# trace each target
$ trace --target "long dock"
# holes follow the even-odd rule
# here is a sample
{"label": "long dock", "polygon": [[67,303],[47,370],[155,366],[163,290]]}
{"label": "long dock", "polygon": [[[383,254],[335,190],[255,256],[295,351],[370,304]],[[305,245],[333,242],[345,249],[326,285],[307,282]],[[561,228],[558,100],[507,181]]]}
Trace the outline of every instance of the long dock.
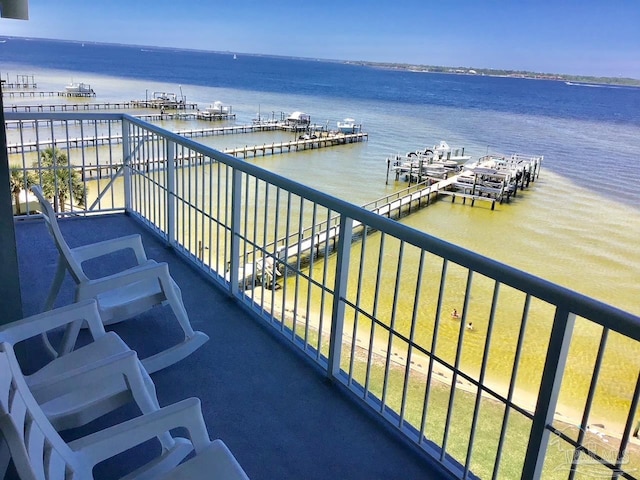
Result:
{"label": "long dock", "polygon": [[[278,153],[325,147],[349,143],[360,142],[368,139],[368,134],[364,133],[357,134],[343,134],[320,136],[318,138],[300,139],[293,141],[242,147],[234,149],[228,149],[223,152],[236,156],[242,155],[245,157],[252,152],[255,157],[259,151],[262,155]],[[190,138],[230,134],[240,134],[279,130],[279,126],[275,124],[250,124],[231,126],[182,130],[173,131],[179,135]],[[55,141],[55,146],[71,148],[89,147],[122,142],[122,134],[117,134],[106,135],[86,136]],[[53,146],[54,141],[47,140],[10,143],[6,146],[9,153],[20,153]],[[185,114],[174,114],[178,117]]]}
{"label": "long dock", "polygon": [[[99,102],[83,103],[48,104],[30,105],[15,105],[5,106],[5,111],[18,112],[45,112],[68,111],[110,110],[126,109],[145,108],[137,101],[124,101],[122,102],[107,102],[97,103]],[[178,109],[185,110],[198,110],[198,103],[183,103]],[[176,109],[168,106],[164,109]]]}
{"label": "long dock", "polygon": [[78,92],[56,91],[25,90],[17,91],[9,90],[7,91],[3,91],[3,97],[10,97],[8,98],[21,97],[23,98],[28,97],[52,97],[56,96],[71,97],[95,97],[96,95],[94,91],[86,92]]}
{"label": "long dock", "polygon": [[224,150],[224,153],[238,157],[239,156],[245,158],[250,154],[255,158],[260,152],[263,157],[268,154],[272,154],[311,149],[316,149],[351,143],[356,143],[368,140],[368,133],[357,133],[355,134],[328,134],[314,138],[302,138],[292,141],[250,146]]}
{"label": "long dock", "polygon": [[[323,139],[300,139],[295,141],[269,144],[260,146],[246,147],[246,150],[252,152],[263,151],[263,156],[268,153],[276,154],[309,149],[315,149],[362,141],[367,138],[365,134],[350,134],[348,135],[340,134],[335,136],[328,136]],[[95,176],[99,178],[108,177],[121,165],[94,166],[88,165],[83,170],[83,175],[87,178],[92,178]],[[181,156],[177,156],[176,161],[179,166],[186,166],[206,163],[210,161],[204,156],[198,153]],[[166,167],[166,158],[159,157],[151,161],[138,162],[134,165],[141,170],[161,169]],[[114,141],[116,137],[121,141],[121,137],[115,136],[111,137],[105,136],[97,137],[97,141],[107,143],[111,140]],[[237,156],[237,149],[228,150],[222,152],[225,153],[235,150]],[[70,143],[76,140],[80,141],[82,139],[69,139]],[[59,141],[55,145],[60,146]],[[44,144],[40,143],[41,148]]]}
{"label": "long dock", "polygon": [[[284,238],[264,246],[263,251],[272,252],[265,257],[256,255],[255,262],[246,264],[239,270],[239,284],[245,287],[261,283],[266,286],[275,281],[274,266],[283,265],[291,258],[315,254],[320,256],[327,242],[333,241],[334,245],[329,248],[334,249],[339,232],[339,217],[332,219],[304,229],[299,235],[303,238],[290,244],[288,239]],[[442,196],[449,196],[454,203],[456,198],[461,199],[463,204],[469,203],[472,207],[478,202],[488,203],[493,211],[497,202],[502,203],[503,197],[489,195],[483,192],[473,193],[458,190],[462,174],[436,181],[428,180],[364,205],[362,207],[375,213],[393,218],[397,218],[428,206]],[[512,158],[514,163],[518,159],[518,165],[522,171],[530,174],[520,176],[520,183],[515,183],[515,188],[505,196],[506,200],[516,195],[517,190],[527,188],[539,175],[542,157],[526,157],[514,155]],[[360,222],[354,221],[353,226],[354,233],[360,228],[365,236],[367,232]],[[480,164],[479,168],[486,168],[491,159],[485,159],[486,164]]]}

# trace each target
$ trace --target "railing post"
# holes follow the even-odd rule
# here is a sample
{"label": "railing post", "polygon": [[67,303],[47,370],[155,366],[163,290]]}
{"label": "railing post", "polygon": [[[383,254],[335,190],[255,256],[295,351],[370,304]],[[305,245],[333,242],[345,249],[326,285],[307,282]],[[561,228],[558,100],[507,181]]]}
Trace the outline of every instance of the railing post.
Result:
{"label": "railing post", "polygon": [[235,297],[239,291],[240,257],[240,234],[241,220],[242,198],[242,172],[235,168],[232,169],[231,214],[231,246],[229,268],[230,290]]}
{"label": "railing post", "polygon": [[124,203],[125,211],[128,212],[131,210],[131,171],[130,166],[131,156],[129,132],[130,132],[130,122],[124,116],[122,119],[122,140],[123,162],[124,192]]}
{"label": "railing post", "polygon": [[575,314],[571,313],[565,308],[557,307],[555,314],[544,367],[541,380],[539,393],[532,425],[521,478],[526,479],[541,479],[550,433],[546,426],[552,424],[556,409],[575,321]]}
{"label": "railing post", "polygon": [[167,141],[166,146],[166,158],[167,180],[167,206],[166,211],[167,238],[168,244],[172,246],[175,242],[176,236],[176,203],[175,186],[176,182],[175,175],[176,164],[175,159],[175,143],[171,141]]}
{"label": "railing post", "polygon": [[[349,268],[353,226],[353,219],[341,215],[339,227],[330,227],[333,228],[339,228],[338,238],[336,268],[330,337],[328,365],[328,373],[330,378],[336,378],[340,371],[341,355],[344,321],[345,305],[342,299],[346,296],[348,281]],[[330,231],[330,228],[327,232],[327,239]]]}

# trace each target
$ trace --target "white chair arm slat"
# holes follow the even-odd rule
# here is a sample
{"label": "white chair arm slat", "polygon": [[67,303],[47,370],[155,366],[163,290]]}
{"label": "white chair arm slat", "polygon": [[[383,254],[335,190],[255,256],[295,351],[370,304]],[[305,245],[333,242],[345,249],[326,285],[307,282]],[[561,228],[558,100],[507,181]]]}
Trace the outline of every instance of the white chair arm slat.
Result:
{"label": "white chair arm slat", "polygon": [[123,250],[132,249],[136,257],[138,265],[144,264],[147,260],[146,254],[142,242],[140,234],[134,234],[126,236],[110,239],[95,243],[72,248],[71,251],[74,257],[79,263]]}

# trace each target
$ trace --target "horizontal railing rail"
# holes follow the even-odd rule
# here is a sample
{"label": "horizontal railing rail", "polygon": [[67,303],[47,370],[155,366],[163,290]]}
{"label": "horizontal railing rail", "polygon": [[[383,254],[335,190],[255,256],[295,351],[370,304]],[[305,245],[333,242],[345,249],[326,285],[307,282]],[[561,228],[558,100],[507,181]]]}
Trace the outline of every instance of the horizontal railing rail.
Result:
{"label": "horizontal railing rail", "polygon": [[[640,340],[640,320],[637,316],[480,255],[128,115],[85,113],[5,113],[12,126],[6,132],[15,141],[42,128],[41,143],[60,141],[70,162],[61,171],[77,171],[90,195],[90,208],[71,204],[79,213],[110,211],[120,207],[141,220],[190,261],[199,266],[249,310],[272,326],[326,371],[328,376],[381,416],[418,449],[428,453],[457,477],[524,478],[569,478],[594,471],[616,478],[632,478],[640,465],[637,436],[640,365],[635,354]],[[10,154],[10,161],[45,180],[46,167],[36,161],[47,148],[36,148],[36,155]],[[106,132],[123,140],[90,147],[80,139],[75,147],[65,140]],[[89,170],[104,171],[104,177],[86,175]]]}

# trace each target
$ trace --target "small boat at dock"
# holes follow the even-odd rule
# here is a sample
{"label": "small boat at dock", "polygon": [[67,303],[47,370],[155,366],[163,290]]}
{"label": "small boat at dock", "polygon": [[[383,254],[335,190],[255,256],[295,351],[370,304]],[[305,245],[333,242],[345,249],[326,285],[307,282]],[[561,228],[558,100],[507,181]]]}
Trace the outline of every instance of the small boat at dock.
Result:
{"label": "small boat at dock", "polygon": [[83,83],[75,83],[73,82],[65,86],[64,93],[69,96],[94,96],[95,92],[94,91],[89,84]]}
{"label": "small boat at dock", "polygon": [[404,156],[398,155],[386,160],[396,173],[396,176],[404,175],[408,178],[419,178],[426,177],[438,179],[446,179],[450,174],[454,174],[458,172],[462,169],[462,165],[471,160],[471,156],[465,155],[463,147],[454,149],[449,146],[447,142],[441,141],[438,145],[406,153]]}
{"label": "small boat at dock", "polygon": [[311,119],[310,115],[300,111],[295,111],[285,120],[283,128],[286,130],[297,131],[306,131],[309,127],[311,123]]}
{"label": "small boat at dock", "polygon": [[174,93],[170,93],[164,92],[154,91],[151,101],[157,103],[177,103],[177,95]]}
{"label": "small boat at dock", "polygon": [[216,101],[204,110],[208,113],[215,115],[227,115],[231,113],[231,106],[224,105],[221,101]]}
{"label": "small boat at dock", "polygon": [[445,161],[456,162],[456,164],[461,165],[471,160],[471,156],[464,154],[464,147],[451,148],[446,141],[440,141],[439,144],[424,150],[424,154],[432,153],[436,160]]}
{"label": "small boat at dock", "polygon": [[356,123],[355,119],[351,118],[346,118],[342,121],[337,122],[337,128],[340,133],[349,134],[359,133],[361,129],[361,125]]}

